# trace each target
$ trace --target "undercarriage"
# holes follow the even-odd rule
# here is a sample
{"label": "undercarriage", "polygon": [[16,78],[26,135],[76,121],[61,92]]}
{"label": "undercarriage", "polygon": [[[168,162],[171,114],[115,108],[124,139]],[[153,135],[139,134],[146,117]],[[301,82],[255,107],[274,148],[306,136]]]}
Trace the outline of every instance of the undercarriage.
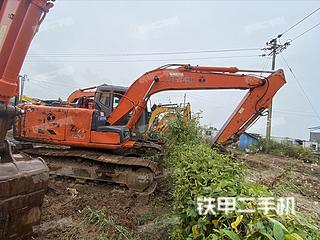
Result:
{"label": "undercarriage", "polygon": [[17,142],[17,151],[27,154],[34,157],[40,157],[44,159],[48,165],[51,176],[66,177],[74,178],[79,180],[83,180],[114,183],[124,185],[131,191],[147,194],[154,192],[157,186],[157,179],[161,177],[162,171],[159,163],[150,159],[160,158],[161,152],[161,146],[151,142],[138,142],[134,148],[123,151],[111,152],[100,150],[71,148],[64,146]]}

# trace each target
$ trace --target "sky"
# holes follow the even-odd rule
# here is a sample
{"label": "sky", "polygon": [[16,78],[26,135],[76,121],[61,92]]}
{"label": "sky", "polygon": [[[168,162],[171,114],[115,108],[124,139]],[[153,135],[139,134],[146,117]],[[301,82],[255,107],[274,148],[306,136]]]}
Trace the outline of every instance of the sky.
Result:
{"label": "sky", "polygon": [[[128,54],[137,53],[150,53],[252,48],[266,48],[266,42],[283,32],[320,6],[320,1],[159,1],[57,0],[45,19],[31,45],[21,72],[28,75],[29,79],[25,84],[25,94],[31,97],[47,99],[65,98],[76,89],[99,85],[104,83],[123,86],[129,86],[145,72],[169,63],[183,63],[192,65],[237,67],[241,69],[264,70],[271,70],[271,58],[258,56],[264,53],[260,50],[236,52],[150,55],[137,56]],[[320,51],[319,45],[320,35],[320,25],[297,39],[276,58],[276,68],[284,68],[287,83],[277,94],[274,99],[272,125],[272,136],[309,139],[309,127],[320,126],[319,75],[318,71]],[[246,93],[242,90],[212,90],[210,91],[174,91],[159,93],[150,98],[151,103],[182,103],[185,92],[187,101],[191,103],[193,112],[202,112],[201,124],[220,128]],[[286,33],[281,38],[282,43],[294,38],[320,22],[320,10]],[[266,117],[261,117],[248,131],[265,135]]]}

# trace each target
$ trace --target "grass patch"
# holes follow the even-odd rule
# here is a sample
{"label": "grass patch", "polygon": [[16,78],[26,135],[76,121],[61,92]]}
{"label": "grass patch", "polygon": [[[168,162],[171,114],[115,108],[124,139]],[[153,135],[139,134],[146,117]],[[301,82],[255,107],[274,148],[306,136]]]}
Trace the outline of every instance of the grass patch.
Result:
{"label": "grass patch", "polygon": [[64,236],[63,240],[85,240],[89,239],[104,240],[131,240],[135,239],[131,234],[128,229],[121,225],[115,223],[115,222],[111,216],[107,216],[105,212],[101,209],[97,210],[94,210],[89,207],[85,207],[84,209],[80,211],[82,215],[83,219],[78,225],[74,227],[68,232]]}
{"label": "grass patch", "polygon": [[[116,235],[116,239],[120,240],[121,239],[129,240],[131,239],[129,231],[124,227],[115,223],[113,219],[109,216],[106,215],[103,211],[104,210],[93,210],[89,207],[87,207],[82,210],[82,212],[84,215],[85,220],[89,223],[94,225],[97,229],[97,231],[101,231],[103,232],[106,230],[110,229],[110,228],[115,231]],[[107,237],[101,236],[101,238],[105,239],[109,239]]]}
{"label": "grass patch", "polygon": [[260,139],[257,144],[253,145],[250,146],[250,150],[253,152],[262,152],[277,156],[284,157],[288,157],[302,160],[306,162],[319,162],[320,158],[315,154],[313,152],[311,148],[304,148],[300,145],[296,145],[286,141],[282,143],[277,142],[273,140],[270,140],[269,145],[266,140],[267,139]]}

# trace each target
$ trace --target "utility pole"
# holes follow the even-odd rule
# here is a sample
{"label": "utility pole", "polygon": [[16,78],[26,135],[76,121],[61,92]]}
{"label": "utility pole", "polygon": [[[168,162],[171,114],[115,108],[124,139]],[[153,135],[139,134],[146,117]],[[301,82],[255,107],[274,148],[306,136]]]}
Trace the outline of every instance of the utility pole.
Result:
{"label": "utility pole", "polygon": [[[269,149],[269,145],[271,137],[272,115],[272,100],[268,109],[267,122],[266,134],[267,146],[267,152]],[[273,39],[268,43],[267,44],[271,45],[272,55],[272,70],[275,70],[275,64],[277,49],[277,38],[276,38],[274,39]]]}
{"label": "utility pole", "polygon": [[[283,44],[278,44],[278,39],[280,39],[282,35],[282,33],[275,38],[266,43],[268,47],[263,50],[265,50],[270,51],[269,56],[272,56],[272,68],[273,72],[275,70],[276,60],[276,56],[279,52],[280,53],[290,45],[290,42],[287,42]],[[266,148],[267,153],[269,150],[269,146],[271,138],[272,118],[272,100],[268,110],[267,120],[266,135],[266,142],[267,140]]]}
{"label": "utility pole", "polygon": [[186,102],[186,93],[184,93],[184,99],[183,104],[183,108],[185,108]]}
{"label": "utility pole", "polygon": [[19,75],[20,82],[21,86],[20,95],[19,101],[22,101],[22,97],[24,92],[24,87],[25,81],[28,81],[28,77],[25,73],[22,77],[22,75]]}

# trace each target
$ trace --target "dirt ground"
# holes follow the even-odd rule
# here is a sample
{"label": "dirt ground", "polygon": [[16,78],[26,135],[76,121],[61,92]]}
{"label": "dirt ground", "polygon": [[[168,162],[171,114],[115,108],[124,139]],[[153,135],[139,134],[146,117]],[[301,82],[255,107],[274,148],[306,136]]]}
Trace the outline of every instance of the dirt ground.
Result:
{"label": "dirt ground", "polygon": [[246,154],[236,150],[236,155],[238,159],[244,162],[248,169],[246,177],[254,181],[258,181],[266,185],[274,192],[283,197],[294,197],[296,202],[296,211],[307,213],[316,218],[319,225],[320,219],[320,167],[318,163],[307,163],[301,160],[289,158],[272,156],[265,154]]}
{"label": "dirt ground", "polygon": [[[51,178],[49,184],[49,188],[44,200],[42,223],[37,229],[38,236],[36,239],[42,240],[65,239],[155,239],[167,239],[167,234],[164,227],[156,225],[161,221],[161,217],[168,213],[170,206],[170,199],[164,194],[158,192],[148,197],[143,195],[139,195],[132,193],[124,187],[110,184],[95,183],[93,182],[79,183],[74,180],[59,178]],[[93,210],[100,210],[104,212],[107,219],[113,222],[102,229],[95,227],[94,223],[90,223],[86,221],[84,213],[81,211],[87,207]],[[122,236],[116,228],[120,226],[128,230],[128,232]]]}
{"label": "dirt ground", "polygon": [[[71,179],[55,178],[50,178],[49,189],[44,201],[42,225],[37,229],[39,235],[37,239],[51,239],[126,239],[125,237],[121,238],[115,229],[112,225],[108,226],[107,231],[99,231],[94,225],[85,221],[84,216],[81,210],[87,207],[98,210],[103,210],[108,218],[112,218],[115,224],[125,227],[129,231],[128,239],[167,239],[168,235],[165,227],[159,223],[166,215],[170,210],[170,197],[168,192],[164,193],[156,192],[149,197],[137,195],[129,192],[126,188],[117,185],[96,183],[91,182],[83,183],[79,183]],[[305,163],[299,160],[272,156],[264,154],[247,154],[236,151],[237,159],[244,162],[248,169],[246,176],[251,180],[258,181],[268,186],[275,192],[285,197],[296,197],[297,211],[306,212],[312,214],[320,221],[319,193],[320,191],[320,165],[313,163]],[[107,235],[109,238],[102,238]]]}

